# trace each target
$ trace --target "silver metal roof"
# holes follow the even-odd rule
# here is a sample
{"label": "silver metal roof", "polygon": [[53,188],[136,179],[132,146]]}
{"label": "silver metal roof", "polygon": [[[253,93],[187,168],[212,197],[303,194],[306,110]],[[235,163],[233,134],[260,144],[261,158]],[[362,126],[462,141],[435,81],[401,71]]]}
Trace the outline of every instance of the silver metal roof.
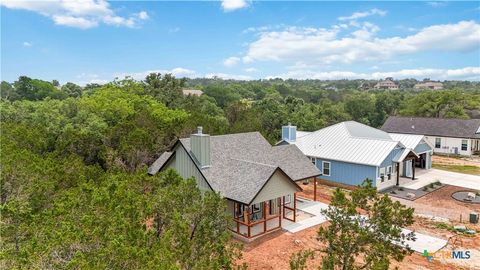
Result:
{"label": "silver metal roof", "polygon": [[296,142],[292,142],[307,156],[360,164],[375,166],[379,166],[382,162],[395,147],[399,146],[404,147],[401,143],[392,139],[388,133],[354,121],[346,121],[319,130],[298,138],[298,135]]}

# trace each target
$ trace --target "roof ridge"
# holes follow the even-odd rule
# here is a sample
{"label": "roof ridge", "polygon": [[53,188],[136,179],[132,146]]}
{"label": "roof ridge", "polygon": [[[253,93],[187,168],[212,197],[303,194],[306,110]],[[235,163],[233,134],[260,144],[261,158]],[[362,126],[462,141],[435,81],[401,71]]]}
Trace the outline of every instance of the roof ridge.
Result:
{"label": "roof ridge", "polygon": [[259,165],[266,166],[274,168],[278,168],[280,166],[277,166],[269,164],[259,162],[248,160],[236,158],[228,158],[234,160],[241,161],[245,162]]}
{"label": "roof ridge", "polygon": [[389,118],[408,118],[412,119],[416,118],[417,119],[423,119],[440,120],[452,120],[469,121],[480,121],[480,119],[476,118],[465,119],[457,118],[445,118],[431,117],[413,116],[389,116]]}

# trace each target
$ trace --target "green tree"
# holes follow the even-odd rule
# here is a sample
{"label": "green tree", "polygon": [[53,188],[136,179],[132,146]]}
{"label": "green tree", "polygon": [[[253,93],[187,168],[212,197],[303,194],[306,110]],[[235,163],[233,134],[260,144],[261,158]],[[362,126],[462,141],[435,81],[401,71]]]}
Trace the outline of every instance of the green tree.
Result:
{"label": "green tree", "polygon": [[82,89],[80,86],[70,82],[67,83],[61,87],[61,90],[65,93],[70,97],[80,97],[82,94]]}
{"label": "green tree", "polygon": [[[318,232],[318,240],[326,243],[326,248],[314,250],[323,254],[321,269],[343,269],[349,270],[362,269],[388,269],[390,265],[390,260],[401,261],[407,255],[412,253],[411,249],[407,247],[401,247],[406,245],[406,240],[415,240],[414,233],[403,233],[401,228],[413,224],[413,208],[408,208],[396,201],[392,201],[388,195],[380,195],[372,185],[372,181],[367,179],[358,189],[353,191],[348,195],[338,187],[334,192],[331,203],[328,209],[322,211],[331,222],[327,228],[321,227]],[[305,264],[304,256],[299,255],[292,258],[292,265],[296,265],[297,269],[301,269]]]}
{"label": "green tree", "polygon": [[176,79],[173,75],[169,74],[162,75],[159,73],[150,73],[145,79],[146,88],[146,92],[150,95],[156,98],[170,108],[174,108],[178,107],[183,97],[182,89],[185,84],[185,79]]}

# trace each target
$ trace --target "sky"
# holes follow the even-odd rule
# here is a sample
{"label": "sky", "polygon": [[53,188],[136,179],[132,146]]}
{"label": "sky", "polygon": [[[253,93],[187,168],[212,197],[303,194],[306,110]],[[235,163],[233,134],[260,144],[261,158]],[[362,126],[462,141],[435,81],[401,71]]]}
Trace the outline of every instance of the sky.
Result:
{"label": "sky", "polygon": [[46,2],[1,0],[1,79],[12,82],[22,75],[45,80],[59,80],[61,84],[73,82],[83,85],[90,83],[102,83],[127,76],[142,80],[149,72],[171,73],[178,77],[217,77],[227,79],[295,78],[300,79],[378,79],[386,77],[444,80],[480,80],[480,2],[429,2],[423,1],[403,2],[346,2],[306,1],[302,2],[225,0],[221,1],[159,1],[153,2],[88,0],[74,1],[54,0]]}

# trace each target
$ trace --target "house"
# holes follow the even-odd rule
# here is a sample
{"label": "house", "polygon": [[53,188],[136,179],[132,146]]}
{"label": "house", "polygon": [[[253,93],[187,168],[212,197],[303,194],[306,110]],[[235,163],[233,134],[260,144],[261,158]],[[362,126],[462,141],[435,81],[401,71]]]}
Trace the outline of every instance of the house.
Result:
{"label": "house", "polygon": [[443,83],[439,82],[431,81],[427,80],[420,83],[418,83],[414,85],[414,89],[418,89],[419,90],[424,89],[439,90],[443,89]]}
{"label": "house", "polygon": [[347,187],[359,186],[366,178],[371,179],[378,190],[384,189],[395,185],[399,185],[400,177],[407,177],[415,180],[415,169],[431,169],[431,148],[422,136],[401,136],[393,135],[354,121],[346,121],[312,132],[297,131],[295,126],[290,125],[282,127],[282,139],[277,145],[296,145],[322,173],[319,179],[331,184]]}
{"label": "house", "polygon": [[183,95],[186,96],[201,96],[203,93],[203,91],[195,89],[186,89],[182,90]]}
{"label": "house", "polygon": [[389,77],[388,77],[384,80],[382,80],[375,84],[373,88],[376,89],[382,89],[395,90],[399,89],[398,85],[393,81],[393,78]]}
{"label": "house", "polygon": [[406,134],[413,134],[424,135],[429,142],[434,146],[433,152],[441,154],[455,154],[467,156],[480,152],[480,119],[450,119],[434,118],[412,117],[400,117],[390,116],[383,125],[381,129],[387,132]]}
{"label": "house", "polygon": [[173,168],[184,178],[194,177],[201,191],[212,191],[217,192],[227,200],[228,210],[232,214],[233,223],[232,232],[243,240],[250,240],[265,233],[282,228],[282,222],[296,222],[296,193],[303,190],[296,182],[314,178],[320,174],[319,170],[309,161],[295,145],[273,146],[258,132],[243,133],[217,136],[211,136],[202,132],[202,127],[199,127],[197,133],[193,134],[188,138],[178,139],[170,151],[162,153],[158,159],[149,167],[148,174],[153,175],[168,168]]}

